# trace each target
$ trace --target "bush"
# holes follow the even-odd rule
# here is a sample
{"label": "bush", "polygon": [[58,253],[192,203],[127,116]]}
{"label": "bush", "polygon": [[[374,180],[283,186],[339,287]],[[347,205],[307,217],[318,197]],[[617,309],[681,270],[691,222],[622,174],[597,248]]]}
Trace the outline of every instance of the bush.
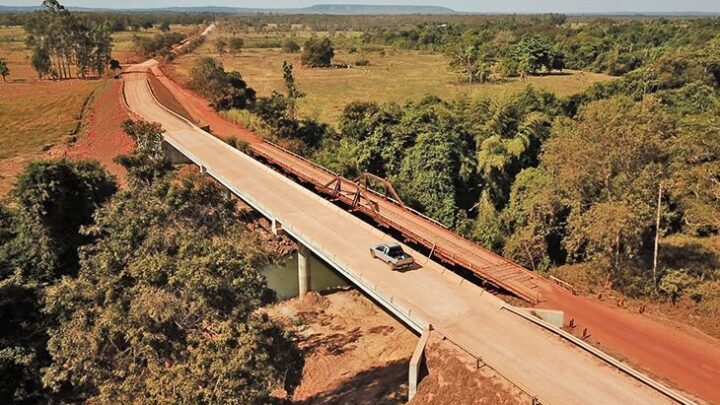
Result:
{"label": "bush", "polygon": [[354,62],[355,66],[368,66],[370,65],[370,61],[366,59],[359,59]]}
{"label": "bush", "polygon": [[190,73],[190,88],[208,98],[214,108],[218,110],[226,110],[232,108],[245,108],[251,105],[255,102],[255,91],[246,84],[239,72],[226,72],[220,62],[213,58],[209,57],[204,57],[197,60]]}
{"label": "bush", "polygon": [[255,44],[255,48],[280,48],[282,47],[282,43],[276,40],[270,40],[266,39],[260,41]]}
{"label": "bush", "polygon": [[283,51],[287,52],[288,53],[296,53],[300,51],[300,47],[295,41],[290,39],[287,39],[283,42],[282,47]]}
{"label": "bush", "polygon": [[685,291],[692,285],[694,280],[689,276],[685,270],[671,270],[664,275],[659,282],[658,287],[659,291],[670,298],[674,304],[679,298],[681,298]]}
{"label": "bush", "polygon": [[551,271],[552,275],[572,285],[578,293],[594,293],[601,287],[607,275],[607,271],[602,265],[590,263],[577,264],[561,266],[556,268]]}
{"label": "bush", "polygon": [[231,146],[235,148],[237,148],[238,143],[239,141],[237,137],[233,136],[229,136],[226,140],[226,143]]}
{"label": "bush", "polygon": [[242,48],[244,47],[244,41],[242,38],[238,37],[231,37],[228,41],[228,46],[231,53],[234,54],[240,53]]}
{"label": "bush", "polygon": [[334,49],[330,40],[327,37],[321,40],[318,38],[311,38],[305,43],[301,59],[301,63],[306,66],[315,67],[328,67],[331,65],[334,54]]}

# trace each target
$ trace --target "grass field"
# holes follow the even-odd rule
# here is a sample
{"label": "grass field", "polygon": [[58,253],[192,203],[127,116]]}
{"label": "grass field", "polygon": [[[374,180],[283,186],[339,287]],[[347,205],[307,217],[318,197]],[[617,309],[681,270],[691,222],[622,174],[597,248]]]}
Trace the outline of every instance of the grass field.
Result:
{"label": "grass field", "polygon": [[[113,56],[122,63],[136,62],[140,61],[134,53],[132,49],[132,40],[135,35],[142,36],[152,36],[161,32],[156,27],[148,30],[143,30],[136,32],[126,31],[114,33],[113,38],[114,43],[113,50]],[[195,25],[171,25],[171,31],[183,33],[188,35],[199,28]]]}
{"label": "grass field", "polygon": [[[7,61],[10,72],[6,84],[0,80],[0,160],[20,155],[40,153],[46,146],[63,142],[81,117],[82,105],[91,93],[107,82],[103,80],[80,80],[76,79],[63,81],[39,80],[29,64],[30,51],[25,47],[25,33],[22,27],[1,27],[0,32],[0,58]],[[132,37],[134,33],[123,32],[114,34],[114,56],[123,62],[131,53]],[[190,32],[195,26],[174,26],[170,29],[182,32]],[[137,33],[139,35],[153,35],[160,31],[154,29]]]}
{"label": "grass field", "polygon": [[[348,69],[310,69],[301,66],[299,54],[288,54],[279,49],[261,48],[249,48],[236,55],[225,54],[222,59],[226,70],[238,70],[250,85],[262,96],[268,95],[274,90],[283,91],[282,64],[285,59],[294,64],[297,84],[308,95],[299,102],[300,114],[334,124],[347,103],[354,101],[401,102],[418,99],[429,94],[446,99],[453,99],[464,96],[473,98],[483,96],[492,99],[503,99],[529,86],[550,91],[560,96],[566,96],[580,92],[596,82],[610,80],[609,76],[592,73],[569,71],[557,75],[530,77],[524,81],[512,80],[500,83],[490,83],[470,85],[460,83],[458,75],[449,68],[447,59],[442,55],[421,53],[414,51],[385,50],[384,54],[379,52],[357,53],[350,54],[344,50],[337,50],[334,62],[352,64],[359,59],[368,59],[372,65],[365,67],[355,67]],[[186,79],[195,59],[202,56],[217,56],[211,40],[191,55],[183,56],[172,64],[172,69],[181,80]],[[246,44],[257,43],[258,37],[253,35],[246,37]]]}

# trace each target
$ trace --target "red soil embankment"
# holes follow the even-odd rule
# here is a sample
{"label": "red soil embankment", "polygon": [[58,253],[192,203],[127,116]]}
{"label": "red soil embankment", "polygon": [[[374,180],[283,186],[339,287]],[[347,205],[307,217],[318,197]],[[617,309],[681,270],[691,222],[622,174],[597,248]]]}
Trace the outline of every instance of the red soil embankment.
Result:
{"label": "red soil embankment", "polygon": [[427,375],[423,378],[418,386],[416,395],[409,404],[414,405],[444,405],[448,404],[463,405],[477,404],[498,405],[514,405],[527,404],[531,402],[531,398],[487,366],[477,368],[476,359],[466,353],[438,335],[433,333],[428,341],[425,352]]}
{"label": "red soil embankment", "polygon": [[122,122],[130,117],[122,102],[122,82],[114,79],[103,92],[97,95],[87,110],[83,130],[76,143],[68,147],[61,154],[70,158],[85,159],[96,159],[111,173],[117,177],[122,186],[126,181],[126,173],[124,168],[113,161],[116,156],[129,153],[134,147],[134,142],[128,135],[124,133],[121,127]]}
{"label": "red soil embankment", "polygon": [[409,360],[418,339],[395,319],[380,309],[360,293],[351,290],[322,295],[312,292],[303,299],[297,299],[281,302],[269,310],[272,317],[282,322],[289,328],[295,328],[300,348],[305,352],[305,364],[301,383],[292,396],[293,404],[402,404],[406,402]]}
{"label": "red soil embankment", "polygon": [[122,81],[114,80],[106,87],[100,89],[85,109],[81,122],[81,126],[77,141],[71,144],[62,144],[55,146],[44,152],[35,154],[27,154],[6,159],[0,161],[0,196],[4,195],[11,187],[17,174],[29,163],[35,160],[59,158],[82,159],[96,159],[111,173],[117,177],[122,186],[126,181],[126,174],[124,168],[112,161],[116,156],[130,152],[134,146],[133,140],[121,130],[121,123],[130,117],[122,102]]}

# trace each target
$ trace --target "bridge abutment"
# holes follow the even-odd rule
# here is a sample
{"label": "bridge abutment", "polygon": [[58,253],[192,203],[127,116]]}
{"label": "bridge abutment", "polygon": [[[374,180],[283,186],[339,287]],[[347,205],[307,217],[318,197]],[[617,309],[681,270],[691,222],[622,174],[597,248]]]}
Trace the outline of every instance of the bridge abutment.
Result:
{"label": "bridge abutment", "polygon": [[311,272],[310,261],[311,253],[309,249],[304,245],[302,243],[298,243],[298,277],[299,293],[299,297],[302,298],[310,291],[311,276]]}
{"label": "bridge abutment", "polygon": [[416,394],[418,385],[422,377],[422,368],[425,361],[425,350],[432,328],[431,324],[427,329],[423,331],[412,356],[409,365],[408,401],[411,401]]}
{"label": "bridge abutment", "polygon": [[161,147],[165,156],[171,164],[175,165],[180,164],[188,164],[193,163],[192,161],[167,142],[168,141],[162,140]]}

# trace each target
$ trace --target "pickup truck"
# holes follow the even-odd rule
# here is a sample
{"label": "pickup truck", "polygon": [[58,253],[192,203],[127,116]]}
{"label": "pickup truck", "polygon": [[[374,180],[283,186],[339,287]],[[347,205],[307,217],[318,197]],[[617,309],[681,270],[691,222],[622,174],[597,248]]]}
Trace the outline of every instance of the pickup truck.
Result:
{"label": "pickup truck", "polygon": [[370,247],[371,257],[379,259],[387,263],[394,270],[411,266],[414,262],[414,258],[406,253],[399,244],[390,244],[384,243]]}

